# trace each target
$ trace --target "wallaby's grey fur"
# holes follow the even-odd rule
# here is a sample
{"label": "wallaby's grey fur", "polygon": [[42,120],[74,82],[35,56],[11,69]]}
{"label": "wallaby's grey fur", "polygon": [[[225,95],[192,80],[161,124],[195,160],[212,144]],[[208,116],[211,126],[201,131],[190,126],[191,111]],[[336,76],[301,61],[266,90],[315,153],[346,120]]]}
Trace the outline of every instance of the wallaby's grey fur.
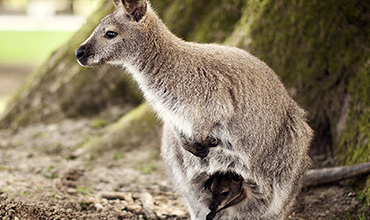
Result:
{"label": "wallaby's grey fur", "polygon": [[[103,19],[93,33],[75,52],[80,64],[84,66],[92,66],[106,63],[122,65],[130,72],[143,92],[146,99],[152,106],[164,123],[162,143],[162,156],[175,189],[183,198],[189,209],[192,219],[205,219],[209,211],[207,201],[211,200],[210,193],[202,187],[208,176],[218,172],[232,172],[238,174],[245,180],[252,180],[258,188],[257,196],[251,195],[241,202],[222,211],[214,219],[283,219],[287,214],[295,199],[310,161],[308,154],[309,146],[313,132],[306,122],[306,114],[289,95],[276,74],[266,64],[247,52],[237,48],[212,44],[201,44],[186,42],[172,34],[158,17],[146,0],[114,0],[117,10]],[[184,143],[187,139],[194,143],[206,143],[209,138],[219,140],[218,146],[211,148],[204,154],[197,156],[189,152]]]}

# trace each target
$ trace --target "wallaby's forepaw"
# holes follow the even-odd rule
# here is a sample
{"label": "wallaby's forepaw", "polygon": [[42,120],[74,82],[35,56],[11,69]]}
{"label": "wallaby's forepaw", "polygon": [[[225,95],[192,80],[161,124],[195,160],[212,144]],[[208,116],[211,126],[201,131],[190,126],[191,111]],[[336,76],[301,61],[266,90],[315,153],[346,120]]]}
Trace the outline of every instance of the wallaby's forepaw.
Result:
{"label": "wallaby's forepaw", "polygon": [[213,220],[214,216],[215,218],[216,212],[211,211],[206,217],[206,220]]}
{"label": "wallaby's forepaw", "polygon": [[193,148],[189,151],[194,154],[194,155],[203,159],[204,158],[209,154],[209,148],[215,147],[220,144],[220,140],[212,137],[207,137],[206,140],[200,142],[194,141],[194,145],[188,147]]}
{"label": "wallaby's forepaw", "polygon": [[185,148],[194,155],[203,159],[204,158],[209,154],[209,150],[208,148],[201,145],[202,144],[194,143],[194,144],[190,146],[189,145]]}
{"label": "wallaby's forepaw", "polygon": [[220,144],[221,141],[218,139],[214,137],[207,135],[209,136],[206,136],[196,135],[192,137],[191,141],[195,144],[201,145],[203,147],[208,148],[215,147]]}
{"label": "wallaby's forepaw", "polygon": [[203,159],[204,158],[209,154],[209,148],[214,147],[215,147],[220,144],[220,140],[216,138],[208,136],[207,138],[202,138],[201,136],[197,137],[191,138],[186,137],[184,134],[180,133],[181,142],[182,142],[184,148],[188,151],[194,155]]}
{"label": "wallaby's forepaw", "polygon": [[199,143],[205,147],[209,148],[218,146],[219,145],[221,141],[219,139],[212,137],[208,136],[206,140],[202,143]]}

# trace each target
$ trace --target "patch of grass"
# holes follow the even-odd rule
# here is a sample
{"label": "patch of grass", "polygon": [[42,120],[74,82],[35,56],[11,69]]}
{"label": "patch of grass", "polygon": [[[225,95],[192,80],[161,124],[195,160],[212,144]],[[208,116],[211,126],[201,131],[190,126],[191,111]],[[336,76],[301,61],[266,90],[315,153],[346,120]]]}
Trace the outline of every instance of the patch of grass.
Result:
{"label": "patch of grass", "polygon": [[149,159],[158,160],[160,160],[161,159],[159,150],[150,150],[149,149],[148,154]]}
{"label": "patch of grass", "polygon": [[369,207],[370,205],[370,200],[369,196],[370,192],[370,187],[368,188],[366,188],[358,193],[357,198],[359,200],[363,202],[365,206]]}
{"label": "patch of grass", "polygon": [[366,220],[367,218],[365,213],[360,213],[359,215],[358,213],[357,219],[360,220]]}
{"label": "patch of grass", "polygon": [[51,193],[51,198],[55,200],[58,200],[57,195],[56,197],[57,193],[56,190],[53,190]]}
{"label": "patch of grass", "polygon": [[48,166],[46,170],[47,173],[45,174],[44,175],[45,178],[50,179],[56,179],[58,176],[56,172],[57,171],[53,171],[55,167],[53,166]]}
{"label": "patch of grass", "polygon": [[84,137],[82,141],[81,146],[84,145],[84,144],[89,142],[90,140],[90,138],[88,137]]}
{"label": "patch of grass", "polygon": [[141,173],[145,175],[150,174],[154,171],[156,170],[156,168],[154,164],[147,162],[141,163],[137,162],[137,168]]}
{"label": "patch of grass", "polygon": [[48,166],[47,168],[47,172],[53,171],[52,170],[56,167],[53,166]]}
{"label": "patch of grass", "polygon": [[77,192],[82,194],[84,195],[91,196],[92,194],[91,187],[85,187],[77,186]]}
{"label": "patch of grass", "polygon": [[80,201],[78,202],[84,210],[85,209],[86,209],[90,207],[95,203],[92,202]]}
{"label": "patch of grass", "polygon": [[94,118],[93,120],[92,118],[91,127],[96,129],[101,128],[105,126],[106,126],[107,123],[106,120],[99,118]]}
{"label": "patch of grass", "polygon": [[0,192],[5,193],[11,192],[10,191],[10,190],[8,186],[5,187],[0,189]]}
{"label": "patch of grass", "polygon": [[92,160],[96,160],[97,158],[95,154],[91,153],[89,155],[89,159]]}
{"label": "patch of grass", "polygon": [[33,186],[33,190],[36,190],[37,191],[42,189],[42,187],[37,185],[35,186]]}
{"label": "patch of grass", "polygon": [[55,179],[59,176],[55,173],[51,173],[50,175],[44,175],[45,178],[50,179]]}
{"label": "patch of grass", "polygon": [[114,160],[118,160],[123,158],[124,156],[125,155],[119,152],[118,152],[114,154],[112,158]]}
{"label": "patch of grass", "polygon": [[33,137],[36,138],[46,138],[50,136],[50,133],[44,132],[38,132],[34,134]]}
{"label": "patch of grass", "polygon": [[46,59],[55,50],[60,46],[65,43],[71,37],[74,32],[64,32],[36,31],[0,31],[0,42],[2,42],[0,45],[0,62],[16,63],[29,62],[35,62],[40,63]]}

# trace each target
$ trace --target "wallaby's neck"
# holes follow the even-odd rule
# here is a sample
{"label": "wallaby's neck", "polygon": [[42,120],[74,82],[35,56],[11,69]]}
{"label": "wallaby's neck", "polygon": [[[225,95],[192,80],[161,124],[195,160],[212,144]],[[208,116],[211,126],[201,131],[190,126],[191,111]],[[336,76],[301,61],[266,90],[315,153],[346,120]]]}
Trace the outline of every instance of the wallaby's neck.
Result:
{"label": "wallaby's neck", "polygon": [[158,73],[159,69],[167,62],[169,62],[169,58],[179,55],[184,48],[185,41],[179,38],[172,33],[161,20],[152,9],[148,9],[147,16],[145,22],[145,28],[143,29],[145,33],[145,38],[143,44],[143,49],[133,61],[130,66],[142,73],[149,74],[149,75]]}

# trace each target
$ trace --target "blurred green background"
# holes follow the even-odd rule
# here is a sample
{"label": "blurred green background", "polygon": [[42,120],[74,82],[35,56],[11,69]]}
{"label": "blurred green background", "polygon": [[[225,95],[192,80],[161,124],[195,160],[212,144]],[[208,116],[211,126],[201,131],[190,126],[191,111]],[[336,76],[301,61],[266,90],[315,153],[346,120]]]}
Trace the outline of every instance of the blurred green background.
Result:
{"label": "blurred green background", "polygon": [[19,64],[26,63],[39,64],[43,61],[56,49],[67,41],[71,37],[74,32],[72,31],[0,31],[0,42],[5,42],[0,45],[0,62],[4,63]]}
{"label": "blurred green background", "polygon": [[95,0],[0,0],[0,98],[0,115],[4,110],[5,106],[14,92],[24,83],[28,76],[58,48],[67,42],[71,37],[85,22],[88,15],[96,8],[99,1]]}

